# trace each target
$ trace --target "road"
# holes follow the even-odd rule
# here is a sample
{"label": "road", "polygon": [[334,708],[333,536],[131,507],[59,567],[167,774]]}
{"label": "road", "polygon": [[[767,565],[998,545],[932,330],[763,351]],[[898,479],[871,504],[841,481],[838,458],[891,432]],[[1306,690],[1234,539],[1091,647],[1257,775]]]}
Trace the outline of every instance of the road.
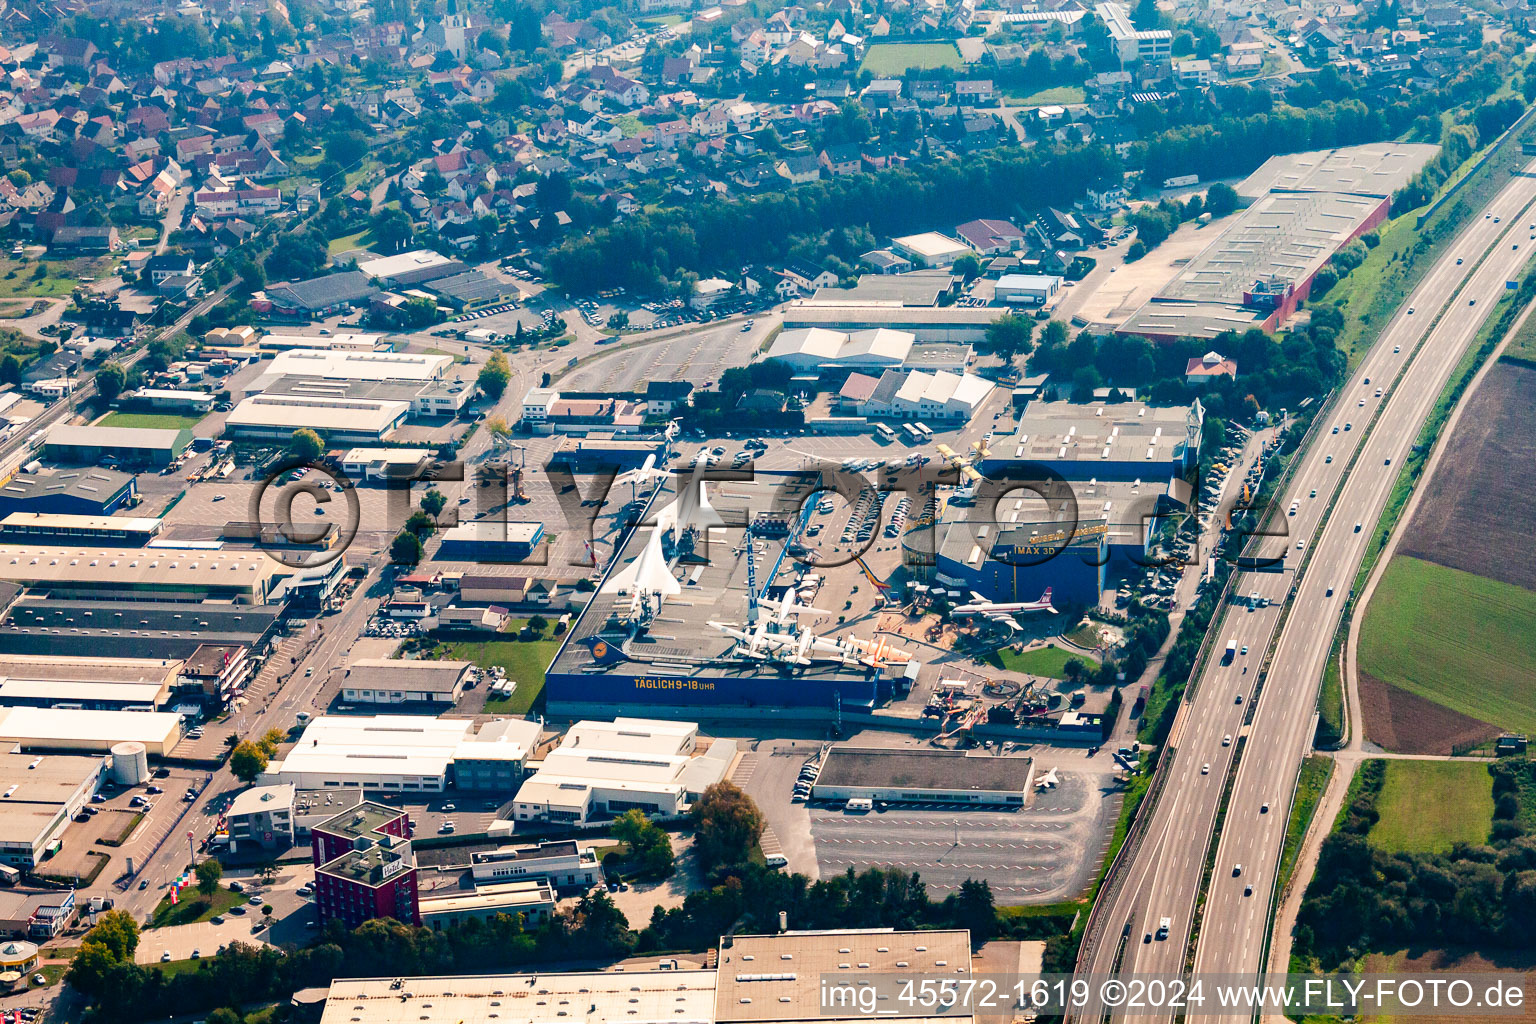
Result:
{"label": "road", "polygon": [[[1354,575],[1401,464],[1444,383],[1503,290],[1536,247],[1528,230],[1536,180],[1517,175],[1432,268],[1349,380],[1334,407],[1320,422],[1280,503],[1283,511],[1296,501],[1296,514],[1279,516],[1286,536],[1266,539],[1260,553],[1285,557],[1284,572],[1242,574],[1234,589],[1235,600],[1213,640],[1213,653],[1170,735],[1166,784],[1150,813],[1143,841],[1128,854],[1114,883],[1107,885],[1078,965],[1079,973],[1183,973],[1208,847],[1235,752],[1244,750],[1219,846],[1195,956],[1197,971],[1255,973],[1259,966],[1268,930],[1268,914],[1296,773],[1310,746],[1318,683]],[[1259,672],[1284,604],[1294,587],[1295,602],[1267,671]],[[1230,640],[1249,652],[1224,665],[1218,654]],[[1249,593],[1268,600],[1268,608],[1245,608]],[[1165,916],[1171,932],[1165,941],[1152,937]],[[1103,1007],[1091,1006],[1080,1017],[1097,1020]]]}
{"label": "road", "polygon": [[[29,446],[28,439],[39,430],[65,419],[74,413],[77,405],[88,401],[95,393],[94,380],[85,380],[69,395],[54,402],[42,413],[0,445],[0,473],[9,472],[16,457]],[[180,318],[161,332],[168,335],[183,330],[194,317],[214,307],[225,298],[232,286],[226,285],[189,308]],[[148,350],[145,344],[120,361],[125,367],[132,367]]]}

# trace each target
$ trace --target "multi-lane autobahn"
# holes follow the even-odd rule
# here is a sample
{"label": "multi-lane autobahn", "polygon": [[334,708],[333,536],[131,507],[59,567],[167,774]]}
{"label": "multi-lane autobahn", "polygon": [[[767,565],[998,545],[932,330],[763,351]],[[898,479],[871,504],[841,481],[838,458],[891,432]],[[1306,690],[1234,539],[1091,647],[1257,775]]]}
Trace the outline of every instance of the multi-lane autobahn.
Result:
{"label": "multi-lane autobahn", "polygon": [[[1235,755],[1241,750],[1199,927],[1194,963],[1196,971],[1255,975],[1265,947],[1273,888],[1297,771],[1309,748],[1318,686],[1336,627],[1367,544],[1400,468],[1445,382],[1504,291],[1536,248],[1536,177],[1516,176],[1454,241],[1399,311],[1317,424],[1279,503],[1285,536],[1265,538],[1258,553],[1284,558],[1284,572],[1241,573],[1202,672],[1170,735],[1166,777],[1142,836],[1102,895],[1078,967],[1080,973],[1183,974],[1212,837]],[[1073,1017],[1096,1020],[1105,1008],[1093,1004]],[[1230,640],[1241,653],[1228,662],[1220,655]],[[1156,937],[1163,918],[1169,923],[1166,939]],[[1172,1017],[1169,1011],[1135,1016]]]}

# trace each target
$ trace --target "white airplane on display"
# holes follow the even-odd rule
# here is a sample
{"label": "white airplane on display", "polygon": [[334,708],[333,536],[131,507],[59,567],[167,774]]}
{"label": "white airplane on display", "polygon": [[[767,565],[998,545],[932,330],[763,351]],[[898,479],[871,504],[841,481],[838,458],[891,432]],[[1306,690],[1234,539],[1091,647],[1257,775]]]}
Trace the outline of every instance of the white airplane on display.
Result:
{"label": "white airplane on display", "polygon": [[648,489],[667,477],[669,473],[664,469],[656,468],[657,457],[653,454],[648,456],[641,467],[622,473],[614,479],[614,485],[631,485],[641,489]]}
{"label": "white airplane on display", "polygon": [[807,653],[818,638],[807,629],[792,633],[773,633],[767,631],[768,620],[762,620],[755,631],[750,632],[726,623],[710,621],[709,625],[739,642],[734,654],[763,661],[772,656],[802,666],[808,666],[812,663]]}
{"label": "white airplane on display", "polygon": [[1057,769],[1053,767],[1043,776],[1036,780],[1035,785],[1037,790],[1044,791],[1055,787],[1059,781],[1057,774]]}
{"label": "white airplane on display", "polygon": [[971,592],[972,602],[951,609],[951,617],[968,618],[976,616],[982,616],[1007,626],[1015,632],[1023,629],[1013,615],[1021,613],[1041,611],[1058,614],[1051,602],[1052,588],[1047,587],[1039,600],[1032,602],[991,602],[975,591]]}
{"label": "white airplane on display", "polygon": [[788,622],[790,616],[810,616],[818,620],[829,616],[830,612],[799,603],[798,594],[794,589],[790,589],[782,601],[776,601],[769,599],[760,599],[759,604],[776,612],[775,621],[781,624]]}

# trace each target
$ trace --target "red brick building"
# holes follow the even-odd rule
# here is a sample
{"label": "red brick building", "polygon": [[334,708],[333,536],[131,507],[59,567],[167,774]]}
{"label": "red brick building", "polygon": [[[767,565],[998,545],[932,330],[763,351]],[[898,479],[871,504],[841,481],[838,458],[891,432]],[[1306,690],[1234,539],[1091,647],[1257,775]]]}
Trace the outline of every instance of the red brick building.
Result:
{"label": "red brick building", "polygon": [[311,829],[312,858],[316,871],[315,884],[317,912],[322,923],[335,918],[350,929],[376,917],[392,917],[411,924],[421,924],[418,902],[417,869],[411,844],[408,818],[404,812],[368,800],[319,824]]}

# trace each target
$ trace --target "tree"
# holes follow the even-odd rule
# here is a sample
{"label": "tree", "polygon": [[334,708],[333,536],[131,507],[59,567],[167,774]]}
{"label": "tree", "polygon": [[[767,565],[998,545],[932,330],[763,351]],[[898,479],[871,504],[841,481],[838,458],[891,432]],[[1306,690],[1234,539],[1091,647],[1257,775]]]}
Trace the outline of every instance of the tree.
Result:
{"label": "tree", "polygon": [[8,384],[13,386],[20,385],[22,376],[22,363],[14,353],[7,353],[0,361],[0,383]]}
{"label": "tree", "polygon": [[269,760],[275,757],[281,744],[286,737],[280,729],[272,728],[265,732],[257,744]]}
{"label": "tree", "polygon": [[288,453],[295,458],[308,462],[313,462],[319,458],[325,449],[319,434],[308,428],[301,428],[294,431],[287,446]]}
{"label": "tree", "polygon": [[423,496],[420,503],[422,510],[434,518],[440,515],[448,502],[444,494],[435,488],[431,488]]}
{"label": "tree", "polygon": [[504,418],[497,416],[488,417],[484,422],[484,426],[487,431],[494,436],[503,437],[510,436],[511,431]]}
{"label": "tree", "polygon": [[960,891],[947,899],[950,920],[954,927],[969,929],[972,946],[978,946],[992,938],[996,928],[996,914],[993,895],[987,882],[983,880],[966,879],[962,884]]}
{"label": "tree", "polygon": [[527,621],[527,626],[530,631],[541,636],[548,625],[548,620],[541,615],[535,614]]}
{"label": "tree", "polygon": [[197,890],[210,902],[213,895],[218,889],[222,874],[222,865],[217,859],[210,857],[195,865],[194,871],[197,881]]}
{"label": "tree", "polygon": [[505,352],[498,351],[493,353],[478,374],[477,383],[487,396],[494,400],[499,399],[505,391],[511,376],[510,366]]}
{"label": "tree", "polygon": [[100,944],[106,947],[115,958],[122,962],[132,962],[139,942],[140,934],[139,925],[130,913],[122,910],[113,910],[99,916],[96,923],[84,938],[83,942]]}
{"label": "tree", "polygon": [[1219,182],[1212,185],[1207,191],[1205,199],[1205,210],[1211,214],[1213,218],[1223,217],[1235,211],[1238,204],[1238,196],[1234,189],[1229,185],[1223,182]]}
{"label": "tree", "polygon": [[243,741],[236,745],[230,756],[229,765],[231,772],[244,783],[251,784],[267,769],[269,759],[260,746],[249,741]]}
{"label": "tree", "polygon": [[376,243],[385,250],[393,252],[403,250],[413,239],[414,227],[411,217],[401,209],[387,206],[372,217],[370,226]]}
{"label": "tree", "polygon": [[629,861],[639,870],[645,874],[658,877],[670,874],[673,868],[674,855],[669,835],[639,809],[631,809],[615,819],[610,828],[610,835],[629,847]]}
{"label": "tree", "polygon": [[956,259],[953,265],[953,272],[959,275],[968,283],[974,280],[981,274],[981,264],[975,255],[966,254]]}
{"label": "tree", "polygon": [[205,1019],[204,1024],[244,1024],[244,1017],[238,1010],[228,1007],[219,1007],[209,1012]]}
{"label": "tree", "polygon": [[746,794],[730,781],[723,780],[708,787],[691,809],[690,814],[696,831],[695,848],[702,864],[707,868],[725,864],[735,864],[744,862],[761,837],[764,827],[764,820],[761,812]]}
{"label": "tree", "polygon": [[989,350],[1007,360],[1019,355],[1027,355],[1033,350],[1032,337],[1034,329],[1033,321],[1026,317],[1015,313],[1005,313],[986,327],[986,345]]}
{"label": "tree", "polygon": [[122,364],[115,361],[110,361],[103,364],[95,374],[95,384],[98,392],[104,401],[110,402],[121,394],[128,374]]}
{"label": "tree", "polygon": [[405,532],[409,532],[419,539],[432,536],[436,529],[436,524],[432,517],[419,508],[409,516],[404,525]]}
{"label": "tree", "polygon": [[407,529],[400,532],[391,543],[390,548],[391,560],[397,564],[414,566],[419,563],[423,555],[423,549],[421,541],[416,534]]}

